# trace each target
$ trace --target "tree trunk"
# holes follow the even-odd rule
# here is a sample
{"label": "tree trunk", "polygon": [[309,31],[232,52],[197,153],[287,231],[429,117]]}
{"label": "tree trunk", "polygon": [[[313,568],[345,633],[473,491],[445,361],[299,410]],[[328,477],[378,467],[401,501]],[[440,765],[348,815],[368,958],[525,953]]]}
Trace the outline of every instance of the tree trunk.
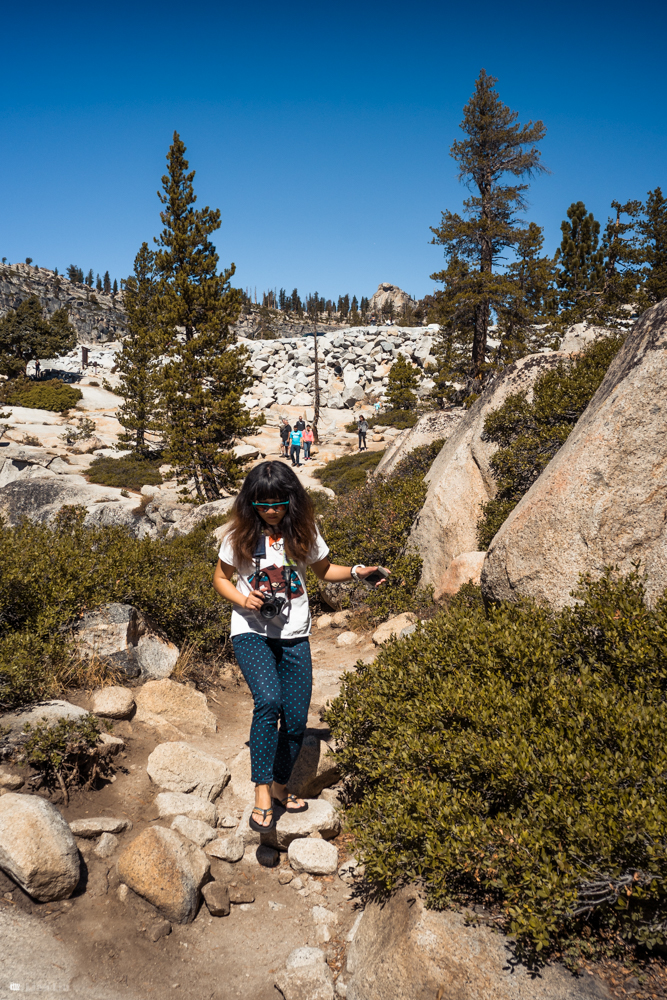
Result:
{"label": "tree trunk", "polygon": [[318,349],[317,336],[317,331],[315,328],[314,341],[314,408],[313,427],[314,443],[319,444],[318,425],[319,418],[320,400],[319,371]]}

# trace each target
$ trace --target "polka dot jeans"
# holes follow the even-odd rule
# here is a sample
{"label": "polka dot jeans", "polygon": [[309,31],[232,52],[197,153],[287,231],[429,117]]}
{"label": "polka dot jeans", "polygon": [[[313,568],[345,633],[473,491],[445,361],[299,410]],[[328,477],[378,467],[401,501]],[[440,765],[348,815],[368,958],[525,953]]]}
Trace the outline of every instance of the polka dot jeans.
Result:
{"label": "polka dot jeans", "polygon": [[312,692],[312,665],[309,640],[305,638],[286,640],[268,638],[254,633],[244,633],[231,638],[237,661],[254,698],[254,710],[250,736],[252,780],[255,784],[269,784],[274,780],[282,785],[287,783],[302,744]]}

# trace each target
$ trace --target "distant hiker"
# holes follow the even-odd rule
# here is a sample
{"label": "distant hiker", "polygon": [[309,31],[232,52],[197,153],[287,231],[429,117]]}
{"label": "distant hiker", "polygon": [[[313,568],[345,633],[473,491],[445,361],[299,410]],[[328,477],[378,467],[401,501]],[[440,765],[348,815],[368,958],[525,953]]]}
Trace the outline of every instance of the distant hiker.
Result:
{"label": "distant hiker", "polygon": [[283,418],[280,429],[281,445],[281,452],[284,457],[289,457],[290,434],[292,429],[286,418]]}
{"label": "distant hiker", "polygon": [[304,461],[308,461],[310,458],[310,452],[311,446],[314,441],[314,434],[310,424],[308,424],[302,434],[303,455]]}
{"label": "distant hiker", "polygon": [[359,450],[367,450],[366,437],[369,427],[365,417],[360,414],[359,419],[358,428]]}
{"label": "distant hiker", "polygon": [[300,457],[300,453],[302,434],[301,430],[293,429],[290,434],[291,446],[291,455],[290,453],[291,461],[293,466],[301,466]]}
{"label": "distant hiker", "polygon": [[303,432],[306,428],[306,424],[303,416],[299,416],[295,424],[295,429]]}
{"label": "distant hiker", "polygon": [[39,379],[41,374],[41,365],[39,360],[38,358],[35,362],[35,376],[38,380]]}

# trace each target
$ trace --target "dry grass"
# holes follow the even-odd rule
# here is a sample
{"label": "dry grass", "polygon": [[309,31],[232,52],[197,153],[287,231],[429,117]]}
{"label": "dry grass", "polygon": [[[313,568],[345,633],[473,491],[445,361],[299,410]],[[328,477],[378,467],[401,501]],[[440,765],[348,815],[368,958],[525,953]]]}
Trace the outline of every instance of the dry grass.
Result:
{"label": "dry grass", "polygon": [[54,673],[54,694],[60,694],[70,689],[77,689],[89,692],[96,689],[118,684],[127,685],[128,679],[123,670],[94,654],[92,657],[87,658],[76,656],[64,661]]}
{"label": "dry grass", "polygon": [[239,671],[236,665],[229,663],[229,651],[226,644],[222,649],[214,654],[204,654],[196,643],[185,643],[182,648],[181,653],[171,676],[173,680],[183,683],[192,682],[199,691],[207,692],[213,688],[229,682],[238,683],[233,670]]}

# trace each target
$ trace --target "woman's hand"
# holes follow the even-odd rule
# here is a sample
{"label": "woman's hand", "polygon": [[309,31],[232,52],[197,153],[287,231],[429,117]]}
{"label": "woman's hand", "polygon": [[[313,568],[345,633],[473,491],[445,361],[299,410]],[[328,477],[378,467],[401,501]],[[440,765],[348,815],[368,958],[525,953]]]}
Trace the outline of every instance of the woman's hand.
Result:
{"label": "woman's hand", "polygon": [[264,596],[261,591],[253,590],[245,598],[243,607],[249,610],[256,611],[260,609],[264,603]]}
{"label": "woman's hand", "polygon": [[[360,579],[364,579],[376,571],[381,568],[385,569],[384,567],[374,566],[370,567],[365,567],[357,569],[357,574]],[[374,585],[377,588],[384,584],[387,581],[383,578]],[[384,571],[390,574],[390,571],[386,570]]]}

